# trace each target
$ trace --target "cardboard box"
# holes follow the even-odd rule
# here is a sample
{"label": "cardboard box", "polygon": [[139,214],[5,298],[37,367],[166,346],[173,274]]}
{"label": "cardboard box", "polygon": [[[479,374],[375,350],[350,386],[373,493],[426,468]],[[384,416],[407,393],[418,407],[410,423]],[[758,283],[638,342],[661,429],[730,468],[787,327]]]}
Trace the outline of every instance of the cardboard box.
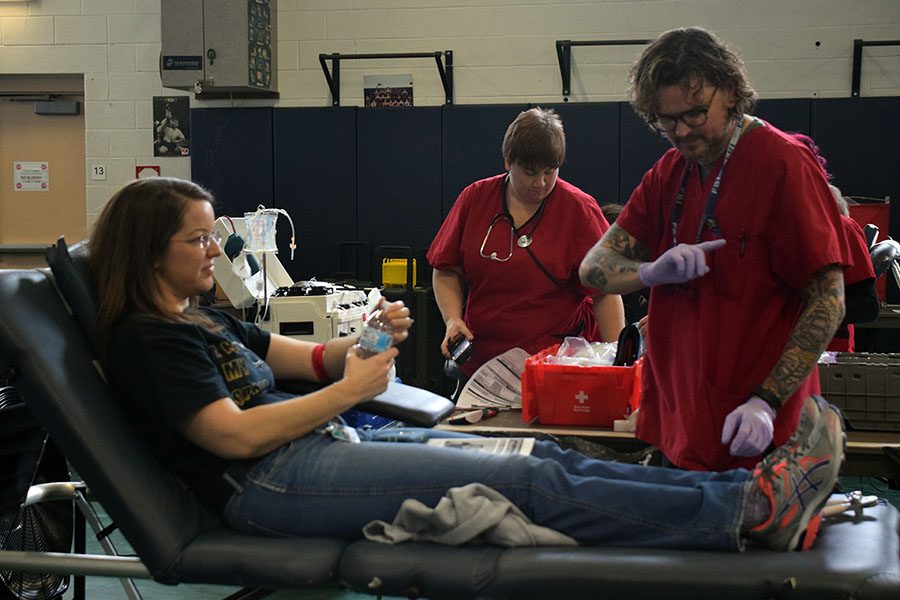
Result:
{"label": "cardboard box", "polygon": [[593,366],[589,367],[548,364],[544,362],[545,357],[556,354],[558,344],[541,351],[527,359],[522,377],[522,394],[523,420],[529,423],[536,420],[543,424],[612,427],[615,420],[624,418],[638,407],[641,389],[642,358],[633,366]]}

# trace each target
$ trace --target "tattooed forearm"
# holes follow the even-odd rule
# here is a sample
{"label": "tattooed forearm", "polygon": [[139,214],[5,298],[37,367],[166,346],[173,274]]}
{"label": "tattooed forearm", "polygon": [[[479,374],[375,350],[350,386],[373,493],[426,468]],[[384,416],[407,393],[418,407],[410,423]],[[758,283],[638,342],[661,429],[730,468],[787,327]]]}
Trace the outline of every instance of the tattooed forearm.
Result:
{"label": "tattooed forearm", "polygon": [[844,315],[844,294],[842,270],[837,266],[831,266],[817,272],[809,286],[803,291],[808,302],[796,325],[781,357],[764,385],[783,400],[789,398],[809,373],[833,336]]}
{"label": "tattooed forearm", "polygon": [[581,278],[583,284],[600,290],[606,290],[608,285],[608,281],[604,272],[600,266],[594,264],[585,268],[583,264]]}
{"label": "tattooed forearm", "polygon": [[600,242],[602,246],[610,249],[627,259],[634,261],[643,261],[647,259],[648,255],[648,251],[639,241],[632,237],[623,229],[613,224],[603,237]]}
{"label": "tattooed forearm", "polygon": [[585,285],[611,293],[626,293],[637,290],[643,287],[636,274],[641,261],[648,253],[645,247],[621,228],[613,224],[600,241],[587,253],[580,267],[580,279]]}

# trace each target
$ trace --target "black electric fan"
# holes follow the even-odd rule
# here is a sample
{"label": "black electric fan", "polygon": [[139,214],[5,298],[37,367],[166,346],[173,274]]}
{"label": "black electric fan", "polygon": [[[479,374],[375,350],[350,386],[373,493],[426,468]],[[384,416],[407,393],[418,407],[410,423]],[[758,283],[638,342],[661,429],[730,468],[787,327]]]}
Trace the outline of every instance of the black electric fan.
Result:
{"label": "black electric fan", "polygon": [[[1,386],[0,391],[0,454],[0,546],[3,550],[49,552],[70,552],[74,525],[74,509],[71,500],[54,501],[31,504],[25,502],[30,488],[36,484],[70,480],[66,459],[35,421],[15,388],[11,386]],[[0,570],[0,598],[12,598],[20,600],[47,600],[61,598],[69,587],[69,577],[65,575],[26,573]]]}

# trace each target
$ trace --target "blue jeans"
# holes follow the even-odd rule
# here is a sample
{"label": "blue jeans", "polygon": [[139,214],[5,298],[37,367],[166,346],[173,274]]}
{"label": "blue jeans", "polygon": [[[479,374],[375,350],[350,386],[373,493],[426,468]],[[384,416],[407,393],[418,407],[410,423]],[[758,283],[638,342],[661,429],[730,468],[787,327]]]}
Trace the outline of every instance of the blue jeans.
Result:
{"label": "blue jeans", "polygon": [[560,531],[585,544],[596,545],[698,549],[740,550],[742,544],[739,532],[750,479],[749,471],[739,469],[722,473],[696,472],[602,461],[563,449],[552,443],[537,441],[532,456],[500,455],[407,442],[378,441],[401,431],[401,439],[466,436],[435,430],[407,428],[359,432],[364,441],[357,444],[337,441],[326,435],[311,433],[269,454],[253,467],[223,510],[227,522],[236,529],[256,534],[290,536],[337,536],[349,539],[360,538],[363,526],[374,519],[391,522],[405,499],[414,498],[433,508],[448,489],[478,482],[493,488],[517,505],[533,522]]}

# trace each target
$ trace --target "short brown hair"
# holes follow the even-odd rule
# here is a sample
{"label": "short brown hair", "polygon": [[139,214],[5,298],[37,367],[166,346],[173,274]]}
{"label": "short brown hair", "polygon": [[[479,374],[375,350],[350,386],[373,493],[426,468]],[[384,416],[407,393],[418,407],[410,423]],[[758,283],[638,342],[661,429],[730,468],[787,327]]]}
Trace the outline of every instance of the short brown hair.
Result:
{"label": "short brown hair", "polygon": [[663,34],[647,47],[633,66],[630,73],[630,92],[632,107],[648,123],[655,119],[657,108],[657,94],[662,87],[677,85],[686,87],[707,84],[730,89],[735,97],[736,103],[732,111],[734,115],[745,115],[754,109],[757,95],[747,80],[743,61],[711,33],[703,29],[694,27],[671,30]]}
{"label": "short brown hair", "polygon": [[504,160],[511,164],[516,164],[531,169],[537,169],[549,167],[556,168],[562,165],[565,158],[565,135],[561,119],[553,110],[536,107],[520,113],[508,127],[502,143],[502,152]]}
{"label": "short brown hair", "polygon": [[623,210],[623,205],[616,203],[609,203],[601,205],[600,209],[604,216],[610,224],[614,223]]}
{"label": "short brown hair", "polygon": [[167,318],[157,304],[160,292],[157,288],[156,267],[166,254],[171,238],[179,229],[188,206],[193,201],[213,202],[212,194],[193,182],[174,178],[157,177],[132,181],[114,194],[105,207],[95,225],[89,244],[89,262],[98,298],[98,326],[101,343],[106,344],[110,334],[122,317],[132,314],[141,314]]}

